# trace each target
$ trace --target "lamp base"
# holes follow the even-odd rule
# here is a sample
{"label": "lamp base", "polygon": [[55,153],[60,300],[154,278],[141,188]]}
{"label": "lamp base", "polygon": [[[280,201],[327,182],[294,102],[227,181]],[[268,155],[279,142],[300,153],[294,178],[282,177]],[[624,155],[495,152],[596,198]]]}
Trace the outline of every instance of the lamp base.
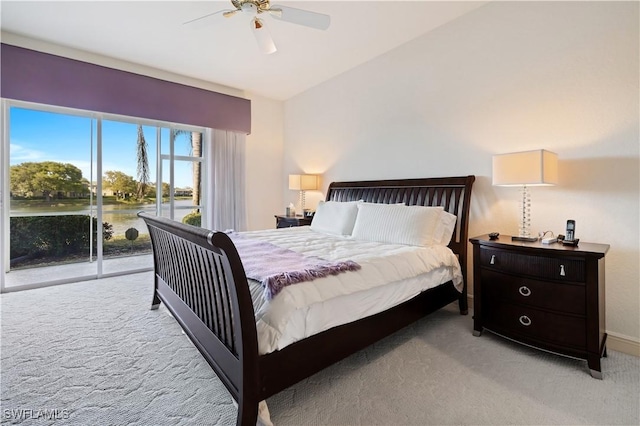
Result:
{"label": "lamp base", "polygon": [[538,241],[538,237],[532,237],[516,236],[512,236],[512,241],[519,241],[530,242],[534,242]]}

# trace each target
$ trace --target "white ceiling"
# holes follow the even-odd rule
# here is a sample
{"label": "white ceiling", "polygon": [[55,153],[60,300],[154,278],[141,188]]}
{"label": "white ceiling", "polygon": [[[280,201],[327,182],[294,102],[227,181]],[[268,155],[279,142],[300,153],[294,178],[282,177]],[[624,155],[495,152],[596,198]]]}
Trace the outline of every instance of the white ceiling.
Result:
{"label": "white ceiling", "polygon": [[221,9],[230,9],[229,1],[69,1],[2,1],[0,5],[2,31],[82,50],[247,91],[278,100],[285,100],[417,37],[482,5],[487,2],[433,1],[274,1],[274,3],[331,15],[331,25],[327,31],[321,31],[265,17],[278,51],[273,55],[260,54],[249,26],[248,18],[240,14],[227,19],[218,14],[213,25],[196,31],[183,26],[184,22]]}

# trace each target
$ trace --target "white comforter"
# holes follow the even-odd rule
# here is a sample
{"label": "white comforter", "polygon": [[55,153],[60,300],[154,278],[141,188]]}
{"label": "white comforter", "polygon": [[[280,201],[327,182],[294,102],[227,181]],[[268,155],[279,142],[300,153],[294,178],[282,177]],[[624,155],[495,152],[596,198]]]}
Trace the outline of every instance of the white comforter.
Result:
{"label": "white comforter", "polygon": [[260,354],[268,353],[325,330],[380,312],[410,299],[425,290],[452,280],[458,290],[462,291],[462,275],[457,258],[451,250],[443,246],[420,247],[364,241],[318,233],[306,226],[242,233],[248,237],[260,239],[299,252],[334,261],[352,260],[361,265],[361,269],[286,287],[268,303],[262,295],[262,287],[259,283],[250,281],[255,310]]}

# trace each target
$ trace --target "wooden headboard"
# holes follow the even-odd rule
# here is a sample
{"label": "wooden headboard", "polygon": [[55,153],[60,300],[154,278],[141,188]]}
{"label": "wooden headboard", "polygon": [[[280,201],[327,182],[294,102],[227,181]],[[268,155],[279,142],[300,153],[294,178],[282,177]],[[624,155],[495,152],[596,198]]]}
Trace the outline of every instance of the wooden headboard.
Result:
{"label": "wooden headboard", "polygon": [[402,203],[408,205],[431,206],[442,206],[448,212],[457,216],[456,227],[449,246],[453,252],[458,255],[466,285],[466,274],[469,210],[471,191],[475,176],[471,175],[459,177],[447,177],[412,179],[340,182],[334,182],[329,185],[326,201],[353,201],[362,200],[367,202],[393,204]]}

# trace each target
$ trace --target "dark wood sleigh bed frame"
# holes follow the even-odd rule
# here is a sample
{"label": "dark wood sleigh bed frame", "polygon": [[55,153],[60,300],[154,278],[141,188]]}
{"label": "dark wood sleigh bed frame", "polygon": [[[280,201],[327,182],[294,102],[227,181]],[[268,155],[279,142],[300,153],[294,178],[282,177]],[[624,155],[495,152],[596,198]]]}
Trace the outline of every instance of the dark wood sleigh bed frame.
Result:
{"label": "dark wood sleigh bed frame", "polygon": [[469,206],[474,176],[459,177],[347,182],[334,182],[329,187],[326,200],[343,201],[363,200],[369,202],[432,206],[441,206],[458,217],[450,248],[458,255],[464,278],[464,290],[460,294],[450,282],[425,291],[412,299],[385,311],[320,333],[268,354],[259,355],[255,316],[250,292],[243,266],[234,245],[226,234],[193,227],[142,212],[138,214],[147,223],[153,248],[155,276],[152,310],[164,303],[238,403],[237,425],[255,425],[260,402],[305,378],[395,332],[436,310],[458,300],[461,314],[467,314],[467,287],[466,276]]}

